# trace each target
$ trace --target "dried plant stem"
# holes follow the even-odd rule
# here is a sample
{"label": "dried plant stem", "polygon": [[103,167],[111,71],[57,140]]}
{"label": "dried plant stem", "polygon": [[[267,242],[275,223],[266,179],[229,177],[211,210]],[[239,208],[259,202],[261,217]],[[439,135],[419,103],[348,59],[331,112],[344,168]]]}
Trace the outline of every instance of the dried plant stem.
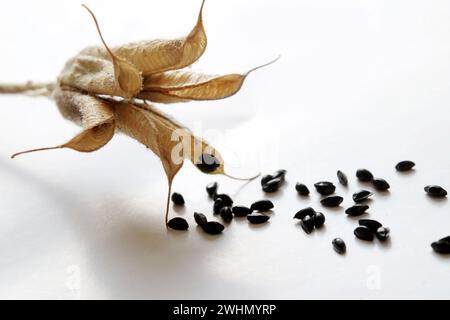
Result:
{"label": "dried plant stem", "polygon": [[168,192],[167,196],[166,209],[165,220],[166,228],[168,225],[168,218],[169,210],[170,200],[172,185],[172,180],[169,180],[168,183]]}
{"label": "dried plant stem", "polygon": [[34,149],[24,151],[13,154],[11,157],[13,159],[18,156],[21,155],[29,153],[37,152],[42,151],[52,150],[64,148],[64,146],[56,146],[54,147],[49,147]]}
{"label": "dried plant stem", "polygon": [[251,181],[255,179],[261,175],[260,171],[258,174],[252,177],[248,178],[244,178],[236,177],[232,176],[227,173],[224,173],[225,176],[232,179],[242,181]]}
{"label": "dried plant stem", "polygon": [[47,92],[51,92],[55,86],[55,84],[53,83],[35,83],[30,81],[22,84],[0,84],[0,94],[14,94],[27,93],[35,91],[42,90]]}

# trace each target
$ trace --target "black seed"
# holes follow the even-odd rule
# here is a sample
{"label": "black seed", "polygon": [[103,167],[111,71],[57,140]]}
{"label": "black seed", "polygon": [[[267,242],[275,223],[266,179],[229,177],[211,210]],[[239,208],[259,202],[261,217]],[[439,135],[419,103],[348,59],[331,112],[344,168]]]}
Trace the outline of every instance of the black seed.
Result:
{"label": "black seed", "polygon": [[213,213],[215,214],[219,214],[221,209],[225,206],[224,201],[223,203],[222,199],[219,198],[214,201],[213,209]]}
{"label": "black seed", "polygon": [[262,188],[264,192],[268,193],[277,192],[282,183],[282,179],[280,178],[275,178],[264,184]]}
{"label": "black seed", "polygon": [[398,163],[395,167],[397,171],[407,171],[412,169],[415,165],[415,163],[411,161],[405,160],[407,161],[402,161]]}
{"label": "black seed", "polygon": [[314,216],[313,215],[314,225],[317,229],[318,228],[322,227],[325,222],[325,216],[320,212],[316,212]]}
{"label": "black seed", "polygon": [[310,216],[306,216],[305,218],[301,220],[300,224],[303,230],[308,234],[312,232],[314,228],[314,218]]}
{"label": "black seed", "polygon": [[386,227],[382,227],[378,228],[375,234],[377,238],[381,241],[384,241],[388,239],[390,233],[390,229]]}
{"label": "black seed", "polygon": [[361,181],[365,182],[369,182],[373,180],[373,175],[369,170],[365,169],[358,169],[356,173],[356,177]]}
{"label": "black seed", "polygon": [[369,198],[369,197],[373,195],[370,191],[366,190],[361,190],[361,191],[354,193],[352,197],[354,201],[355,202],[357,203],[362,202]]}
{"label": "black seed", "polygon": [[281,169],[273,173],[273,177],[276,178],[280,178],[283,182],[285,179],[285,175],[286,177],[287,170]]}
{"label": "black seed", "polygon": [[424,189],[427,194],[432,197],[444,197],[447,195],[447,191],[441,187],[437,185],[429,185],[424,188]]}
{"label": "black seed", "polygon": [[315,187],[318,193],[319,193],[322,195],[329,195],[335,192],[336,187],[335,186],[333,183],[325,181],[321,181],[314,184]]}
{"label": "black seed", "polygon": [[342,203],[343,199],[343,197],[339,196],[330,196],[325,198],[320,201],[323,206],[330,207],[334,207],[338,206]]}
{"label": "black seed", "polygon": [[194,215],[195,222],[200,226],[201,226],[207,223],[207,219],[205,215],[204,214],[195,212]]}
{"label": "black seed", "polygon": [[269,200],[260,200],[253,203],[250,208],[253,211],[266,211],[270,210],[275,207],[274,206],[273,203]]}
{"label": "black seed", "polygon": [[386,180],[378,178],[372,181],[374,188],[380,191],[385,191],[389,189],[390,187],[389,183]]}
{"label": "black seed", "polygon": [[216,196],[218,188],[218,183],[216,182],[211,182],[213,183],[209,183],[206,187],[206,190],[210,198],[214,198]]}
{"label": "black seed", "polygon": [[382,227],[382,224],[379,222],[375,220],[367,219],[360,219],[358,222],[360,226],[364,226],[368,228],[372,233],[376,233],[377,230]]}
{"label": "black seed", "polygon": [[220,162],[219,161],[214,155],[205,153],[200,156],[196,165],[199,170],[205,173],[210,173],[214,171],[220,166]]}
{"label": "black seed", "polygon": [[261,224],[267,222],[270,218],[271,217],[261,214],[251,214],[247,216],[247,220],[252,224]]}
{"label": "black seed", "polygon": [[374,237],[374,236],[371,230],[368,228],[364,226],[358,226],[354,231],[354,235],[358,238],[362,240],[368,241],[372,241]]}
{"label": "black seed", "polygon": [[168,227],[175,230],[186,230],[190,227],[189,226],[186,220],[180,217],[176,217],[168,221]]}
{"label": "black seed", "polygon": [[345,186],[349,185],[348,184],[348,179],[346,175],[342,171],[338,170],[337,172],[337,176],[340,183],[341,184]]}
{"label": "black seed", "polygon": [[303,196],[308,196],[310,192],[306,185],[301,183],[296,183],[296,184],[295,188],[298,193],[299,194]]}
{"label": "black seed", "polygon": [[230,208],[233,204],[233,201],[230,196],[229,196],[226,194],[218,194],[215,198],[215,200],[221,199],[225,207],[226,206],[230,206]]}
{"label": "black seed", "polygon": [[431,246],[435,252],[442,254],[449,254],[450,252],[450,236],[449,236],[432,243]]}
{"label": "black seed", "polygon": [[273,179],[275,178],[271,175],[264,175],[261,179],[261,186],[263,186],[268,182]]}
{"label": "black seed", "polygon": [[185,204],[185,201],[183,197],[180,193],[174,192],[171,197],[172,202],[176,205],[177,205],[181,206]]}
{"label": "black seed", "polygon": [[231,207],[225,206],[220,211],[220,215],[222,219],[226,222],[230,222],[233,218],[233,215]]}
{"label": "black seed", "polygon": [[351,207],[350,207],[345,210],[345,213],[350,216],[359,216],[365,214],[367,209],[369,209],[369,206],[367,205],[355,205]]}
{"label": "black seed", "polygon": [[234,206],[232,209],[233,214],[237,217],[244,217],[252,213],[252,211],[250,208],[243,206]]}
{"label": "black seed", "polygon": [[346,245],[344,241],[340,238],[335,238],[334,240],[333,238],[332,244],[335,251],[340,254],[344,254],[346,251]]}
{"label": "black seed", "polygon": [[201,227],[206,233],[214,235],[221,233],[224,229],[224,227],[221,223],[213,221],[209,222],[207,222],[207,223],[201,226]]}
{"label": "black seed", "polygon": [[307,207],[303,209],[302,209],[295,214],[294,219],[298,219],[302,220],[303,219],[307,216],[313,216],[317,213],[316,212],[312,207]]}

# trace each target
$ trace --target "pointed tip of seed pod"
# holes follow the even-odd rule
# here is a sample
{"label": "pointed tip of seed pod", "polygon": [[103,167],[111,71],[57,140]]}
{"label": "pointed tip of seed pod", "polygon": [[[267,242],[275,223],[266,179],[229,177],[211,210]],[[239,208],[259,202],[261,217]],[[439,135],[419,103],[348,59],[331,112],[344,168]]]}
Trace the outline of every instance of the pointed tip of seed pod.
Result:
{"label": "pointed tip of seed pod", "polygon": [[223,174],[227,177],[234,180],[245,181],[251,181],[257,178],[261,175],[261,172],[260,172],[256,175],[254,176],[249,178],[245,178],[235,177],[225,172]]}
{"label": "pointed tip of seed pod", "polygon": [[246,77],[247,76],[251,73],[255,71],[268,66],[273,64],[278,61],[281,57],[281,55],[278,55],[276,58],[266,63],[259,66],[253,68],[246,72],[244,76]]}

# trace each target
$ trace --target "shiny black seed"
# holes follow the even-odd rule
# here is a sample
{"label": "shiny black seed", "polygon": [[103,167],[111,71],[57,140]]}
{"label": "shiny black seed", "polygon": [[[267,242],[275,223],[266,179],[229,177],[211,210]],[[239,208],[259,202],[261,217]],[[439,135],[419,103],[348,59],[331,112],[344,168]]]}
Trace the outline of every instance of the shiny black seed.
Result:
{"label": "shiny black seed", "polygon": [[261,200],[257,201],[252,204],[250,209],[253,211],[267,211],[273,209],[274,207],[273,203],[269,200]]}
{"label": "shiny black seed", "polygon": [[395,167],[397,171],[407,171],[412,169],[415,165],[415,163],[411,161],[405,160],[407,161],[402,161],[398,163]]}
{"label": "shiny black seed", "polygon": [[342,185],[347,186],[348,184],[348,179],[346,175],[342,171],[338,170],[337,173],[338,180]]}
{"label": "shiny black seed", "polygon": [[213,221],[209,222],[207,222],[207,223],[201,226],[201,227],[206,233],[214,235],[221,233],[224,229],[224,227],[221,223]]}
{"label": "shiny black seed", "polygon": [[230,196],[229,196],[226,194],[218,194],[215,198],[215,200],[219,200],[218,199],[222,200],[224,206],[230,206],[230,208],[233,204],[233,201]]}
{"label": "shiny black seed", "polygon": [[172,202],[176,205],[177,205],[181,206],[185,204],[185,201],[183,197],[180,193],[174,192],[171,197]]}
{"label": "shiny black seed", "polygon": [[379,222],[375,220],[367,219],[360,219],[358,222],[360,226],[364,226],[368,228],[372,233],[376,233],[377,230],[382,227],[382,224]]}
{"label": "shiny black seed", "polygon": [[314,221],[314,225],[317,229],[318,228],[322,227],[325,222],[325,216],[320,212],[316,212],[314,216],[313,215]]}
{"label": "shiny black seed", "polygon": [[377,178],[373,180],[372,183],[375,189],[379,190],[380,191],[385,191],[389,189],[390,187],[389,183],[385,180],[383,179]]}
{"label": "shiny black seed", "polygon": [[366,200],[371,196],[373,195],[372,192],[371,192],[367,190],[361,190],[361,191],[354,193],[352,197],[354,201],[355,202],[357,203],[362,202]]}
{"label": "shiny black seed", "polygon": [[214,201],[213,209],[213,213],[215,214],[219,214],[221,209],[225,206],[224,201],[223,203],[222,199],[218,198]]}
{"label": "shiny black seed", "polygon": [[270,218],[271,217],[261,214],[254,214],[254,213],[247,216],[247,220],[252,224],[261,224],[267,222]]}
{"label": "shiny black seed", "polygon": [[243,206],[234,206],[232,209],[233,214],[237,217],[244,217],[252,213],[252,211],[250,208]]}
{"label": "shiny black seed", "polygon": [[218,187],[218,183],[216,182],[211,182],[213,183],[209,183],[206,187],[206,190],[210,198],[214,198],[217,194]]}
{"label": "shiny black seed", "polygon": [[194,215],[195,222],[200,226],[201,226],[207,223],[207,219],[205,215],[204,214],[195,212]]}
{"label": "shiny black seed", "polygon": [[312,232],[314,228],[314,217],[308,216],[307,216],[301,220],[300,224],[303,230],[308,234]]}
{"label": "shiny black seed", "polygon": [[176,217],[168,221],[168,227],[175,230],[186,230],[190,227],[189,226],[186,220],[180,217]]}
{"label": "shiny black seed", "polygon": [[343,199],[343,197],[339,196],[330,196],[325,198],[320,201],[323,206],[330,207],[334,207],[338,206],[342,203]]}
{"label": "shiny black seed", "polygon": [[329,195],[335,192],[336,187],[335,186],[333,183],[325,181],[321,181],[314,184],[315,187],[318,193],[319,193],[322,195]]}
{"label": "shiny black seed", "polygon": [[355,205],[351,207],[350,207],[345,210],[345,213],[350,216],[359,216],[365,214],[367,209],[369,209],[369,206],[367,205]]}
{"label": "shiny black seed", "polygon": [[277,192],[282,183],[282,179],[280,178],[275,178],[264,184],[262,188],[264,192],[268,193]]}
{"label": "shiny black seed", "polygon": [[340,254],[344,254],[346,251],[346,245],[344,241],[340,238],[335,238],[334,240],[333,238],[332,244],[335,251]]}
{"label": "shiny black seed", "polygon": [[354,231],[354,235],[358,238],[362,240],[368,241],[372,241],[374,237],[374,236],[371,230],[368,228],[364,226],[358,226]]}
{"label": "shiny black seed", "polygon": [[442,254],[449,254],[450,252],[450,236],[449,236],[432,243],[431,246],[435,252]]}
{"label": "shiny black seed", "polygon": [[295,188],[298,193],[299,194],[303,196],[308,196],[310,192],[306,185],[301,183],[296,183],[296,184]]}
{"label": "shiny black seed", "polygon": [[301,220],[305,218],[307,216],[313,216],[317,213],[316,212],[312,207],[307,207],[303,209],[302,209],[295,214],[294,219],[298,219]]}
{"label": "shiny black seed", "polygon": [[273,177],[275,178],[279,178],[283,181],[284,181],[287,171],[288,170],[281,169],[273,173]]}
{"label": "shiny black seed", "polygon": [[375,234],[377,238],[381,241],[384,241],[388,239],[390,233],[390,229],[386,227],[382,227],[378,228]]}
{"label": "shiny black seed", "polygon": [[429,185],[424,188],[424,189],[427,194],[432,197],[444,197],[447,195],[447,191],[441,187],[436,185]]}
{"label": "shiny black seed", "polygon": [[356,177],[361,181],[365,182],[369,182],[373,180],[373,175],[369,170],[365,169],[358,169],[356,173]]}
{"label": "shiny black seed", "polygon": [[200,156],[196,165],[199,170],[205,173],[210,173],[214,171],[220,166],[220,162],[219,161],[214,155],[208,154],[205,153]]}
{"label": "shiny black seed", "polygon": [[230,222],[233,218],[233,215],[231,207],[225,206],[220,211],[220,215],[222,219],[226,222]]}
{"label": "shiny black seed", "polygon": [[271,175],[264,175],[263,177],[262,175],[261,182],[261,186],[263,186],[268,182],[273,179],[275,178]]}

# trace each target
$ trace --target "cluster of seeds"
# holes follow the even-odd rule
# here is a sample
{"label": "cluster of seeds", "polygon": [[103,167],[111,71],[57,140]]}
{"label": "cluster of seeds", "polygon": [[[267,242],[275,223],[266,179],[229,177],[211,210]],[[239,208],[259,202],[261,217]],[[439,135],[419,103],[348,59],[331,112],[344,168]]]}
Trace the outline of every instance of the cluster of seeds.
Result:
{"label": "cluster of seeds", "polygon": [[325,216],[320,212],[316,212],[312,207],[308,207],[299,211],[294,215],[294,219],[298,219],[300,220],[300,224],[302,228],[307,234],[311,233],[314,229],[315,228],[320,228],[324,225],[325,221]]}
{"label": "cluster of seeds", "polygon": [[272,193],[278,191],[281,186],[284,182],[287,171],[283,169],[281,169],[270,175],[269,174],[265,175],[261,178],[261,182],[262,190],[267,193]]}
{"label": "cluster of seeds", "polygon": [[375,235],[380,241],[385,241],[389,238],[390,229],[384,226],[379,222],[375,220],[367,219],[362,219],[358,221],[359,225],[354,231],[354,235],[359,239],[367,241],[372,241]]}

